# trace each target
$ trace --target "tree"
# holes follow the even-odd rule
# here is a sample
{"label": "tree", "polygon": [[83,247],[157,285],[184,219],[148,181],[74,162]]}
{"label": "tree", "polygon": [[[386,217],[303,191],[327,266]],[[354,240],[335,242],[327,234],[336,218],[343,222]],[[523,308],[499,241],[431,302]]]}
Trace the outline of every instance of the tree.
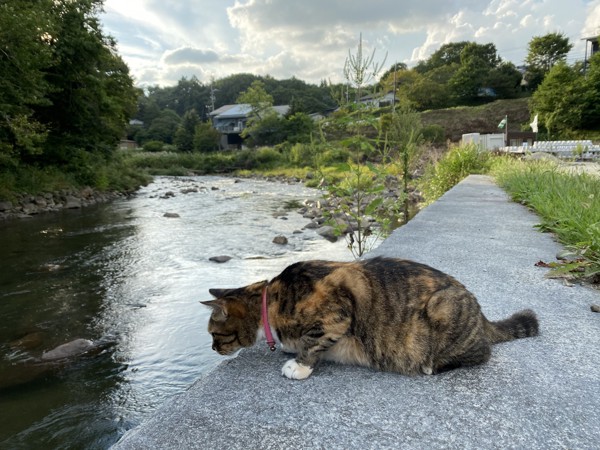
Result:
{"label": "tree", "polygon": [[464,44],[460,54],[460,65],[457,70],[448,82],[450,90],[458,102],[462,104],[466,104],[471,103],[478,99],[481,89],[489,87],[486,83],[489,73],[499,65],[501,60],[498,55],[494,44],[479,44],[472,42]]}
{"label": "tree", "polygon": [[261,119],[267,111],[271,110],[273,105],[273,97],[266,92],[264,82],[257,80],[252,83],[248,89],[241,93],[237,99],[237,103],[249,104],[252,110],[252,116],[256,119]]}
{"label": "tree", "polygon": [[287,118],[287,121],[285,127],[286,140],[291,144],[300,143],[309,143],[313,134],[316,130],[315,122],[306,113],[298,112]]}
{"label": "tree", "polygon": [[559,62],[565,60],[566,56],[573,46],[570,42],[568,37],[561,33],[554,32],[541,36],[536,36],[531,39],[528,45],[528,53],[526,59],[527,70],[525,78],[528,83],[531,90],[535,90],[542,81],[544,77],[550,70],[555,65]]}
{"label": "tree", "polygon": [[583,110],[581,127],[585,129],[596,129],[600,128],[600,53],[596,53],[591,58],[588,63],[583,83],[584,95],[584,99],[585,106]]}
{"label": "tree", "polygon": [[[250,104],[251,112],[246,123],[246,128],[242,131],[241,136],[245,138],[252,135],[252,144],[257,145],[267,144],[271,141],[268,135],[273,133],[274,128],[281,128],[275,124],[279,121],[279,117],[273,109],[273,97],[267,93],[263,81],[257,80],[252,83],[248,89],[240,94],[237,100],[238,103],[246,104]],[[265,124],[261,124],[264,120]]]}
{"label": "tree", "polygon": [[83,151],[103,157],[109,156],[115,150],[118,140],[124,135],[129,119],[135,112],[138,90],[134,88],[128,68],[116,52],[116,44],[113,38],[103,34],[98,16],[102,7],[102,0],[56,0],[52,2],[51,15],[55,27],[49,42],[52,54],[52,64],[45,72],[45,79],[50,87],[47,96],[48,104],[35,107],[37,119],[49,127],[48,139],[42,163],[69,164],[74,154]]}
{"label": "tree", "polygon": [[51,0],[34,2],[23,0],[13,0],[0,2],[0,166],[10,161],[17,163],[29,155],[41,153],[46,134],[46,126],[35,118],[33,108],[38,105],[48,103],[46,97],[50,88],[45,79],[45,70],[51,65],[52,59],[49,37],[55,32],[50,14]]}
{"label": "tree", "polygon": [[539,119],[545,126],[549,133],[563,132],[581,127],[583,115],[587,106],[585,102],[586,94],[586,86],[581,72],[563,62],[559,62],[552,67],[532,97],[531,104],[532,111],[539,115]]}
{"label": "tree", "polygon": [[393,77],[394,72],[399,72],[408,70],[408,68],[406,64],[402,62],[398,62],[393,64],[390,68],[381,75],[380,79],[380,83],[384,80],[389,79],[387,78]]}
{"label": "tree", "polygon": [[172,94],[174,101],[173,109],[182,117],[187,111],[194,110],[205,118],[208,113],[207,108],[210,102],[210,88],[201,83],[196,76],[192,76],[189,80],[185,77],[181,78],[173,89]]}
{"label": "tree", "polygon": [[194,135],[194,150],[200,152],[211,152],[219,149],[219,143],[221,135],[218,130],[215,129],[210,122],[204,122],[197,124]]}
{"label": "tree", "polygon": [[176,130],[173,143],[176,145],[178,150],[184,152],[192,152],[194,149],[194,140],[197,126],[201,123],[199,116],[195,110],[191,109],[184,114],[180,124]]}
{"label": "tree", "polygon": [[465,46],[470,43],[466,41],[444,44],[425,61],[421,61],[416,65],[415,70],[420,73],[425,73],[440,67],[454,65],[460,65],[461,61],[461,54]]}
{"label": "tree", "polygon": [[153,120],[148,129],[145,138],[146,140],[157,141],[169,144],[173,143],[174,136],[181,120],[175,111],[168,109],[164,109],[157,118]]}
{"label": "tree", "polygon": [[519,95],[521,83],[523,77],[520,71],[515,67],[513,63],[508,62],[504,62],[491,70],[487,75],[484,82],[486,86],[493,89],[499,98],[514,98]]}
{"label": "tree", "polygon": [[437,82],[427,75],[426,76],[422,76],[412,85],[407,93],[407,97],[414,108],[420,111],[431,109],[436,109],[448,107],[450,104],[450,93],[446,84]]}
{"label": "tree", "polygon": [[377,77],[383,66],[387,57],[387,53],[382,62],[378,63],[374,61],[375,53],[375,48],[370,56],[363,56],[362,33],[360,35],[356,54],[353,55],[349,49],[343,71],[345,80],[356,89],[356,98],[357,102],[361,98],[363,88]]}
{"label": "tree", "polygon": [[248,89],[254,81],[260,80],[260,77],[256,75],[247,73],[242,73],[229,76],[218,80],[214,83],[214,87],[217,89],[216,102],[216,108],[227,104],[234,104],[237,100],[242,92]]}

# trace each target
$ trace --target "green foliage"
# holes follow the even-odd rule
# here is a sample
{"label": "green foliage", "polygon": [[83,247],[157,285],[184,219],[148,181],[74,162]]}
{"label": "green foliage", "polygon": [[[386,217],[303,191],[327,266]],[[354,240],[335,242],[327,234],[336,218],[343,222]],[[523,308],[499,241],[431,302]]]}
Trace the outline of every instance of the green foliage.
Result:
{"label": "green foliage", "polygon": [[0,200],[14,200],[14,193],[25,192],[35,195],[67,189],[90,187],[96,190],[105,191],[132,192],[140,186],[149,183],[151,180],[144,170],[140,170],[130,165],[123,155],[117,154],[108,161],[101,157],[79,149],[70,166],[66,167],[49,166],[45,167],[37,167],[29,165],[17,165],[7,170],[0,167]]}
{"label": "green foliage", "polygon": [[251,120],[249,120],[247,125],[242,134],[243,137],[248,137],[246,144],[250,146],[275,145],[284,142],[286,135],[286,119],[273,110],[267,112],[263,112],[260,118],[256,116]]}
{"label": "green foliage", "polygon": [[407,94],[413,106],[419,110],[448,107],[454,105],[469,105],[488,101],[482,93],[487,89],[493,89],[495,95],[489,98],[514,98],[520,95],[521,73],[510,63],[503,63],[497,53],[495,45],[491,43],[485,44],[465,41],[443,45],[426,60],[419,62],[413,71],[422,76],[417,79]]}
{"label": "green foliage", "polygon": [[349,149],[342,147],[334,147],[327,149],[321,153],[318,159],[319,164],[323,166],[335,166],[342,163],[352,160],[352,155]]}
{"label": "green foliage", "polygon": [[180,124],[175,133],[174,141],[173,142],[179,151],[188,152],[192,152],[194,149],[194,140],[196,128],[200,123],[200,119],[196,111],[192,109],[186,112],[183,116]]}
{"label": "green foliage", "polygon": [[436,164],[429,166],[419,184],[427,202],[430,203],[434,201],[459,182],[469,174],[478,173],[485,173],[489,170],[490,164],[490,156],[488,152],[480,152],[477,146],[472,144],[451,147]]}
{"label": "green foliage", "polygon": [[158,117],[153,120],[144,136],[144,140],[156,140],[168,143],[173,143],[175,133],[179,126],[181,119],[175,111],[170,109],[165,109],[160,113]]}
{"label": "green foliage", "polygon": [[[329,180],[325,197],[333,204],[338,206],[329,213],[328,223],[333,226],[339,234],[344,234],[351,252],[358,258],[371,249],[381,237],[386,236],[393,229],[396,219],[401,213],[401,203],[394,197],[384,197],[385,185],[385,174],[382,170],[371,164],[364,165],[360,164],[349,163],[339,167],[338,171],[343,172],[343,178],[341,182]],[[376,218],[377,224],[371,223],[370,218]]]}
{"label": "green foliage", "polygon": [[219,145],[221,134],[214,128],[210,122],[204,122],[200,123],[196,126],[194,137],[194,150],[201,152],[208,152],[215,151],[219,149]]}
{"label": "green foliage", "polygon": [[[572,249],[579,258],[565,269],[573,276],[589,278],[597,282],[600,278],[600,179],[596,176],[585,174],[573,174],[549,161],[525,161],[504,158],[494,161],[492,172],[499,184],[508,191],[514,200],[525,204],[535,210],[541,218],[540,229],[555,233],[561,242]],[[558,264],[553,267],[560,269],[565,267]]]}
{"label": "green foliage", "polygon": [[299,167],[303,167],[307,166],[311,167],[315,165],[315,162],[317,153],[316,146],[313,144],[297,143],[292,146],[289,152],[289,161],[294,165]]}
{"label": "green foliage", "polygon": [[539,84],[543,81],[545,75],[559,62],[564,62],[568,53],[573,46],[570,42],[568,37],[561,33],[554,32],[541,36],[536,36],[531,39],[528,45],[528,53],[526,58],[527,72],[525,77],[529,84],[530,90],[535,90]]}
{"label": "green foliage", "polygon": [[129,118],[135,111],[138,92],[134,87],[128,68],[116,52],[116,44],[112,38],[103,34],[98,16],[102,5],[101,0],[73,0],[52,1],[52,17],[56,25],[51,38],[52,64],[46,71],[46,79],[51,88],[47,94],[48,104],[36,107],[36,115],[42,123],[48,124],[49,131],[48,144],[45,150],[43,163],[65,164],[64,156],[72,153],[64,148],[81,148],[88,152],[108,155],[116,149],[117,142],[124,134]]}
{"label": "green foliage", "polygon": [[562,61],[553,67],[532,97],[531,104],[532,111],[539,115],[539,119],[550,133],[557,132],[562,132],[579,127],[585,106],[584,98],[585,94],[585,84],[582,75],[574,68],[569,66]]}
{"label": "green foliage", "polygon": [[255,80],[247,90],[241,93],[237,99],[237,103],[242,104],[250,104],[252,111],[252,115],[249,121],[250,126],[253,121],[264,119],[264,116],[272,111],[273,101],[273,97],[266,92],[264,84],[261,80]]}
{"label": "green foliage", "polygon": [[299,143],[307,143],[311,141],[311,137],[316,131],[316,125],[312,118],[305,113],[297,112],[287,118],[287,122],[285,126],[286,138],[287,142],[292,144]]}
{"label": "green foliage", "polygon": [[280,164],[284,160],[284,156],[276,150],[270,147],[261,147],[256,152],[255,159],[260,166],[264,168],[272,168]]}
{"label": "green foliage", "polygon": [[52,52],[45,33],[53,34],[55,28],[50,16],[51,4],[49,0],[34,2],[22,0],[13,0],[9,2],[4,1],[0,3],[0,154],[3,159],[13,158],[20,160],[28,155],[41,153],[46,136],[46,126],[34,117],[34,108],[39,105],[48,103],[46,96],[50,89],[45,77],[45,71],[52,63]]}
{"label": "green foliage", "polygon": [[160,152],[164,150],[164,148],[165,144],[161,141],[156,141],[152,140],[154,141],[147,141],[143,146],[143,150],[147,152]]}

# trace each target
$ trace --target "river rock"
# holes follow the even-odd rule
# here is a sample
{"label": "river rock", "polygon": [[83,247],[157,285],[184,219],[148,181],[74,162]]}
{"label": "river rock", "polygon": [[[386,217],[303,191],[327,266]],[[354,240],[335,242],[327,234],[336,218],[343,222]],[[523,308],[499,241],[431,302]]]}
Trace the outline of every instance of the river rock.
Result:
{"label": "river rock", "polygon": [[22,207],[22,212],[27,215],[33,215],[38,214],[39,210],[37,206],[35,204],[31,203],[24,203]]}
{"label": "river rock", "polygon": [[71,195],[67,195],[65,199],[65,203],[64,207],[67,209],[77,209],[82,207],[82,203],[81,199]]}
{"label": "river rock", "polygon": [[11,210],[13,207],[12,203],[8,201],[0,201],[0,211],[2,211],[2,212]]}
{"label": "river rock", "polygon": [[324,226],[317,230],[317,234],[318,234],[324,238],[331,242],[335,242],[338,240],[338,236],[336,234],[334,227],[330,226]]}
{"label": "river rock", "polygon": [[27,334],[18,339],[13,341],[9,343],[9,346],[14,349],[21,350],[31,350],[36,348],[42,345],[44,338],[44,333],[40,331],[36,331]]}
{"label": "river rock", "polygon": [[176,213],[171,212],[168,212],[164,213],[163,217],[170,218],[180,218],[180,215]]}
{"label": "river rock", "polygon": [[284,245],[288,244],[288,240],[285,236],[279,235],[274,238],[272,242],[278,245]]}
{"label": "river rock", "polygon": [[222,255],[218,256],[214,256],[209,258],[210,261],[218,263],[223,263],[227,262],[232,259],[232,257],[225,255]]}
{"label": "river rock", "polygon": [[319,224],[315,221],[311,221],[311,222],[304,226],[304,229],[315,229],[319,228]]}
{"label": "river rock", "polygon": [[75,340],[68,342],[42,354],[41,359],[44,361],[52,361],[77,356],[83,354],[94,347],[94,343],[92,341],[85,339],[75,339]]}

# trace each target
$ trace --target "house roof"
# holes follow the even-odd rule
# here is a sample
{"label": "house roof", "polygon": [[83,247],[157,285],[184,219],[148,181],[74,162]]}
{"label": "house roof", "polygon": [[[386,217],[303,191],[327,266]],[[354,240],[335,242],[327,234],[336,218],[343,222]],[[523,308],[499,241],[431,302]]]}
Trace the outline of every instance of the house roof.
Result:
{"label": "house roof", "polygon": [[[236,104],[234,105],[225,105],[221,107],[210,113],[210,117],[221,119],[227,119],[244,118],[248,116],[252,110],[251,104]],[[279,115],[284,115],[288,113],[290,109],[290,105],[280,105],[272,107]]]}

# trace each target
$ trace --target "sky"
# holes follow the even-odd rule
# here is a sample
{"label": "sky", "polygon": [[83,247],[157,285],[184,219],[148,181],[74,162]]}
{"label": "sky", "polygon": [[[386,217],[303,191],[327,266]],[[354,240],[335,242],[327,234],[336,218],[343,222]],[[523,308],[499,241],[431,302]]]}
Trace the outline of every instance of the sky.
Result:
{"label": "sky", "polygon": [[116,38],[119,53],[128,65],[138,86],[158,85],[163,87],[175,85],[180,78],[196,76],[202,83],[239,73],[269,75],[277,79],[297,78],[317,85],[321,80],[342,81],[344,63],[350,52],[355,55],[361,33],[364,55],[369,55],[375,50],[374,61],[384,64],[384,71],[397,62],[404,62],[410,67],[429,56],[443,44],[462,41],[474,41],[481,44],[494,43],[501,58],[518,66],[524,63],[530,38],[554,32],[564,33],[575,46],[567,58],[568,63],[585,59],[585,45],[581,38],[600,35],[600,0],[247,0],[105,0],[101,18],[105,32]]}

